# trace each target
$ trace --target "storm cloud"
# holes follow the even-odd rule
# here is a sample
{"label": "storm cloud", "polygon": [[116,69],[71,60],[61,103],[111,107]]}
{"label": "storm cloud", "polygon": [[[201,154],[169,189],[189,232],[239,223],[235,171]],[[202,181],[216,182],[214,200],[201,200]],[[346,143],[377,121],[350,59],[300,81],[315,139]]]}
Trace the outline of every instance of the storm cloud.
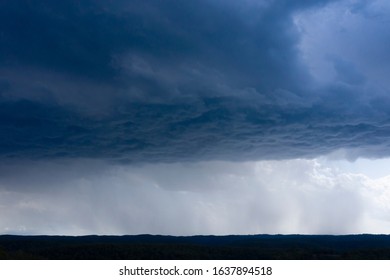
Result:
{"label": "storm cloud", "polygon": [[[164,234],[297,233],[333,233],[384,232],[388,228],[389,170],[375,178],[368,173],[379,168],[390,154],[390,135],[389,30],[390,6],[386,1],[340,0],[272,0],[126,1],[23,1],[1,1],[0,9],[0,232],[14,233],[87,234],[159,233]],[[357,170],[355,164],[368,157],[372,161],[366,170]],[[350,164],[355,167],[338,168]]]}
{"label": "storm cloud", "polygon": [[[243,160],[313,157],[341,149],[351,150],[351,158],[359,156],[378,157],[388,155],[389,145],[388,84],[374,84],[379,69],[365,57],[377,55],[377,50],[362,42],[355,29],[373,20],[360,10],[369,12],[364,5],[342,1],[224,1],[204,1],[193,3],[178,1],[121,1],[111,4],[101,1],[68,1],[64,3],[54,3],[50,1],[25,1],[1,4],[0,130],[2,135],[0,154],[2,158],[97,158],[129,162],[165,162],[211,160]],[[314,15],[326,13],[330,8],[333,16],[341,11],[358,14],[346,24],[352,31],[347,39],[341,40],[339,34],[329,33],[337,27],[327,27],[313,20]],[[334,46],[348,40],[354,43],[345,50]],[[372,23],[369,27],[372,35],[380,25]],[[382,40],[387,31],[379,28],[381,35],[377,40]],[[318,39],[316,27],[326,35]],[[323,75],[326,81],[319,81],[316,76]],[[319,65],[320,69],[313,69],[314,65]]]}

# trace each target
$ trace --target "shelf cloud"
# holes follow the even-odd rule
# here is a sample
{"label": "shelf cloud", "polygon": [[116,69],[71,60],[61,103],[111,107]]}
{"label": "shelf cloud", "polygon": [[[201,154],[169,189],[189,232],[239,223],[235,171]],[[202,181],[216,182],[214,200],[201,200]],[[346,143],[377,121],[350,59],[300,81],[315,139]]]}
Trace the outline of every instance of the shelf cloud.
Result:
{"label": "shelf cloud", "polygon": [[[383,157],[389,155],[388,86],[380,76],[381,69],[387,66],[383,59],[376,65],[361,55],[364,50],[367,56],[379,56],[377,49],[368,44],[348,45],[362,42],[357,29],[368,22],[367,31],[380,46],[386,43],[380,21],[367,16],[373,8],[342,1],[246,1],[203,1],[183,3],[177,1],[121,2],[111,5],[103,1],[54,3],[50,1],[3,3],[1,9],[0,125],[2,133],[0,156],[4,158],[96,158],[132,162],[167,162],[209,160],[251,160],[313,157],[341,149],[351,150],[351,156]],[[332,17],[340,16],[338,9],[347,10],[346,23],[332,22],[326,27],[314,22],[314,16]],[[340,38],[341,28],[346,28],[347,38]],[[325,80],[318,80],[317,75],[323,75]],[[325,34],[322,39],[316,28]],[[383,84],[376,83],[374,78],[382,80]]]}
{"label": "shelf cloud", "polygon": [[[66,228],[70,232],[103,232],[109,216],[119,219],[112,232],[139,232],[126,227],[116,228],[131,213],[144,217],[145,223],[139,231],[189,234],[193,232],[235,232],[246,225],[249,232],[305,231],[312,232],[360,231],[370,205],[366,204],[367,182],[355,174],[357,189],[344,188],[345,180],[339,182],[340,188],[325,189],[326,184],[305,180],[290,189],[281,189],[284,182],[272,183],[282,170],[304,162],[305,170],[296,170],[296,174],[305,174],[320,157],[354,161],[360,158],[378,159],[390,157],[390,85],[388,81],[390,31],[386,28],[390,15],[390,5],[382,0],[368,2],[360,0],[242,1],[201,0],[197,1],[160,0],[142,1],[30,1],[0,2],[0,175],[1,207],[8,218],[0,226],[8,232],[18,227],[13,217],[22,217],[31,226],[46,221],[38,213],[56,205],[63,205],[50,220],[55,228],[57,214],[71,223],[72,193],[80,194],[89,206],[84,206],[76,199],[74,208],[86,213],[101,203],[102,197],[121,191],[130,201],[102,217],[81,229],[82,220],[74,223],[81,230]],[[153,220],[152,208],[172,205],[170,214],[184,208],[177,219],[194,223],[188,229],[170,230],[174,222],[167,222],[166,227]],[[244,175],[245,182],[237,179],[235,171],[266,166],[270,161],[275,171],[268,182],[257,182],[258,175]],[[324,217],[322,225],[297,223],[288,226],[288,213],[303,213],[314,207],[318,216]],[[354,209],[332,225],[335,212],[312,201],[331,201],[343,208],[343,201]],[[229,204],[240,190],[233,188],[235,184],[242,184],[248,203]],[[151,208],[138,206],[137,195],[151,198]],[[220,224],[219,228],[213,217],[201,219],[207,213],[218,213]],[[249,225],[256,215],[248,214],[251,210],[260,214],[258,224]],[[240,226],[229,228],[240,223],[234,213],[240,213],[246,217]],[[298,185],[311,185],[308,196],[300,195],[305,192]],[[227,188],[212,199],[205,195],[220,189]],[[53,198],[64,192],[62,203]],[[290,191],[295,198],[284,204]],[[250,192],[260,199],[252,201]],[[22,197],[35,199],[27,203]],[[200,202],[192,208],[190,201]],[[302,197],[308,200],[299,206]],[[317,192],[319,184],[325,190]],[[84,189],[90,198],[83,197]],[[112,177],[118,171],[118,180]],[[109,205],[117,205],[114,199]]]}

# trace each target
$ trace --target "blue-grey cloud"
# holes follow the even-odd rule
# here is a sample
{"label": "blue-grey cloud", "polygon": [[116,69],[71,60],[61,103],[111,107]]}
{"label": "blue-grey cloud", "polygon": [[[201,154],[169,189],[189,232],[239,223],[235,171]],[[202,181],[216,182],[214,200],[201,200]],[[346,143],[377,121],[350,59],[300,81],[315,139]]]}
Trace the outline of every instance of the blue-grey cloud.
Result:
{"label": "blue-grey cloud", "polygon": [[[301,46],[304,35],[295,21],[307,11],[318,10],[337,1],[228,1],[206,0],[194,1],[118,1],[114,4],[103,1],[68,1],[64,4],[50,1],[22,1],[0,4],[0,157],[5,158],[29,159],[68,158],[98,158],[127,162],[166,162],[204,160],[243,160],[311,157],[347,148],[353,156],[383,157],[389,154],[390,137],[387,86],[377,87],[371,82],[374,65],[364,68],[360,61],[330,53],[324,61],[331,65],[332,71],[326,83],[318,82],[304,57],[305,53]],[[354,6],[353,13],[359,13],[366,6]],[[316,56],[308,56],[315,61]]]}
{"label": "blue-grey cloud", "polygon": [[360,159],[352,163],[344,159],[389,157],[390,145],[388,55],[390,6],[387,1],[266,0],[132,1],[22,1],[0,1],[0,232],[31,234],[120,234],[143,233],[171,234],[294,233],[336,233],[388,232],[389,196],[388,159],[373,161]]}

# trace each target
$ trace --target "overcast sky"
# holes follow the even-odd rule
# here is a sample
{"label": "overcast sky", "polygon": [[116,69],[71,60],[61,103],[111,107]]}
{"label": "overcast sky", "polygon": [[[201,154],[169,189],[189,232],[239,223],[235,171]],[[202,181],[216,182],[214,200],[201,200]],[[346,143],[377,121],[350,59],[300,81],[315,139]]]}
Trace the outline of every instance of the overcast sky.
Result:
{"label": "overcast sky", "polygon": [[161,0],[75,1],[23,0],[0,1],[0,234],[135,234],[142,233],[183,235],[208,234],[302,233],[315,234],[390,233],[390,31],[390,2],[385,0],[241,0],[199,0],[195,1]]}

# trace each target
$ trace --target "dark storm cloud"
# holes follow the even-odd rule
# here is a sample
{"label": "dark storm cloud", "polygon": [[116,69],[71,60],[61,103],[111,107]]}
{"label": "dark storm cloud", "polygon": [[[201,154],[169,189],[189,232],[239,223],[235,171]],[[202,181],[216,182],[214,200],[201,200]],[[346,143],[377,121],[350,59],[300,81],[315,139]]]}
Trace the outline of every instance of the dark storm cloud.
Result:
{"label": "dark storm cloud", "polygon": [[388,151],[390,131],[388,124],[389,115],[386,109],[389,100],[384,94],[369,98],[371,89],[355,64],[337,57],[330,58],[338,78],[325,86],[318,86],[303,62],[298,46],[301,34],[293,23],[293,15],[306,9],[321,7],[331,1],[155,1],[120,1],[113,3],[102,1],[67,1],[63,3],[48,1],[19,1],[0,4],[0,155],[4,158],[24,158],[93,157],[131,162],[228,159],[237,160],[273,158],[311,157],[343,148],[355,150],[358,155],[383,156]]}

